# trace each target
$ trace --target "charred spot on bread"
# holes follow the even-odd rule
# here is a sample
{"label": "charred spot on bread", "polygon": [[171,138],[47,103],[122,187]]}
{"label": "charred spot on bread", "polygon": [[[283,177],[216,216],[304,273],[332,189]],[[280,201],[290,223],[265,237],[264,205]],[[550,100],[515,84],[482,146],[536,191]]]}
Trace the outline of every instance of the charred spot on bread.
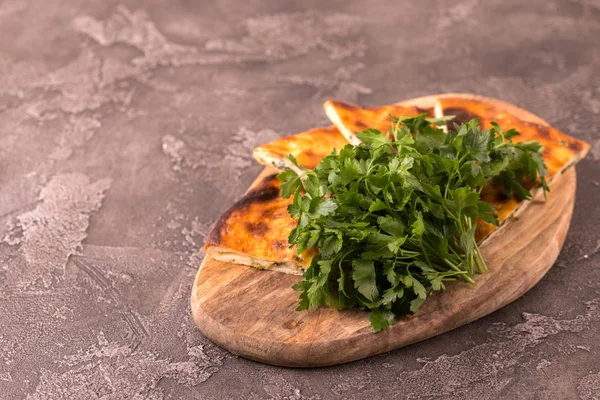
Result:
{"label": "charred spot on bread", "polygon": [[289,246],[288,242],[282,240],[278,240],[273,242],[273,246],[278,249],[283,249],[281,250],[288,248]]}
{"label": "charred spot on bread", "polygon": [[277,174],[273,174],[266,177],[253,189],[247,193],[231,207],[220,216],[209,234],[206,242],[206,246],[215,245],[221,242],[221,238],[224,233],[226,222],[233,213],[237,211],[242,211],[254,204],[259,203],[265,203],[279,197],[279,188],[277,178]]}
{"label": "charred spot on bread", "polygon": [[456,124],[460,125],[461,124],[466,123],[475,118],[481,119],[479,118],[481,117],[477,115],[464,108],[460,107],[449,107],[443,109],[444,115],[451,115],[456,117],[447,123],[447,126],[449,130],[455,131],[454,125]]}
{"label": "charred spot on bread", "polygon": [[552,135],[551,135],[549,127],[538,124],[531,124],[537,131],[540,135],[548,139],[552,139]]}
{"label": "charred spot on bread", "polygon": [[428,114],[429,116],[433,116],[434,114],[433,109],[431,108],[423,108],[416,106],[415,109],[416,109],[418,113],[423,114]]}
{"label": "charred spot on bread", "polygon": [[313,151],[312,149],[308,148],[303,152],[303,158],[305,158],[312,161],[311,165],[307,165],[308,168],[312,168],[316,167],[323,157],[322,154],[318,154]]}
{"label": "charred spot on bread", "polygon": [[369,127],[366,124],[360,120],[356,120],[355,123],[357,127],[363,129],[363,130]]}
{"label": "charred spot on bread", "polygon": [[269,229],[269,227],[266,223],[262,222],[253,223],[249,222],[244,222],[244,226],[248,232],[255,236],[260,237],[264,235]]}
{"label": "charred spot on bread", "polygon": [[266,207],[260,211],[260,217],[265,220],[269,219],[270,218],[275,214],[275,210],[273,208],[269,207]]}
{"label": "charred spot on bread", "polygon": [[584,146],[583,147],[583,142],[579,141],[570,141],[568,144],[569,147],[575,151],[579,152],[579,151],[583,150]]}

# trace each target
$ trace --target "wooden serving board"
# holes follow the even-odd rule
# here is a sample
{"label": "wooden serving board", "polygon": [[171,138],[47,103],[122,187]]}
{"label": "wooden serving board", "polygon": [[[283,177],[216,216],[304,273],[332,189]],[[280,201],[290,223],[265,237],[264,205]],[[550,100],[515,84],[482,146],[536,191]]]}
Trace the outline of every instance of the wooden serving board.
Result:
{"label": "wooden serving board", "polygon": [[[430,297],[416,314],[399,320],[396,324],[377,334],[372,333],[367,312],[358,310],[336,310],[323,307],[318,310],[297,312],[298,294],[290,288],[301,277],[277,272],[217,261],[207,255],[198,272],[192,289],[191,308],[195,323],[211,341],[235,354],[258,361],[282,366],[311,367],[339,364],[390,351],[446,332],[482,317],[515,300],[534,286],[553,265],[565,240],[571,218],[575,197],[576,179],[575,168],[570,168],[560,176],[556,176],[550,184],[551,190],[545,202],[541,193],[517,212],[518,218],[511,219],[487,238],[481,246],[481,251],[490,271],[475,277],[476,285],[459,282],[450,282],[445,290]],[[507,104],[506,107],[537,123],[546,123],[534,115]],[[424,107],[431,106],[436,96],[410,100],[410,104]],[[257,181],[275,171],[267,168],[258,176]]]}

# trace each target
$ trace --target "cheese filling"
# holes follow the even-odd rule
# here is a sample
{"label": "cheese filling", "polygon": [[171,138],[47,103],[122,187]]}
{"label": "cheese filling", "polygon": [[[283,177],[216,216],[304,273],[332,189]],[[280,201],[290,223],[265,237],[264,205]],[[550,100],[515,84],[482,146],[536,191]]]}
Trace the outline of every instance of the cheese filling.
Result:
{"label": "cheese filling", "polygon": [[251,266],[258,269],[265,269],[297,275],[302,275],[304,271],[304,267],[297,263],[290,261],[273,261],[256,258],[245,254],[235,252],[225,248],[211,247],[208,251],[209,255],[216,260],[226,262]]}

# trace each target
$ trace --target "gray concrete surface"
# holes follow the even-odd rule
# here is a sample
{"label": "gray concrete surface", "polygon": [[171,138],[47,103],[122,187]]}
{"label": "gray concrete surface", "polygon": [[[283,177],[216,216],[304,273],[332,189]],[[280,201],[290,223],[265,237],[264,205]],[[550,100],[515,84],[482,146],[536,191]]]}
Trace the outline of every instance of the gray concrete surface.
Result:
{"label": "gray concrete surface", "polygon": [[[598,399],[600,395],[600,138],[600,3],[596,0],[359,2],[351,1],[260,2],[256,1],[158,1],[0,0],[0,361],[0,399],[174,399],[178,398],[231,399]],[[592,144],[590,155],[578,167],[577,203],[570,232],[559,260],[542,282],[520,300],[474,323],[428,341],[370,359],[327,369],[301,370],[277,368],[239,359],[214,346],[193,327],[188,304],[192,278],[203,256],[201,248],[207,231],[220,213],[239,196],[262,168],[250,158],[253,146],[327,122],[320,105],[327,98],[376,105],[428,94],[453,91],[470,92],[507,100],[540,115],[559,128]]]}

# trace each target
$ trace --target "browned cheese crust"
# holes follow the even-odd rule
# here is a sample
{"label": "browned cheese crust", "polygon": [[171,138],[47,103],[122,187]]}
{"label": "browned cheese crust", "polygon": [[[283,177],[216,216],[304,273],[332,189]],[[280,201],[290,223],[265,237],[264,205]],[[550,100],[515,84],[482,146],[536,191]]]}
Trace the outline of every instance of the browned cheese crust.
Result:
{"label": "browned cheese crust", "polygon": [[[454,123],[463,123],[477,117],[481,125],[484,129],[492,128],[491,122],[497,122],[503,131],[514,128],[521,134],[513,138],[514,142],[537,141],[544,145],[543,158],[547,167],[548,181],[585,156],[589,148],[588,144],[567,135],[555,128],[524,120],[508,110],[499,106],[473,99],[467,99],[459,97],[440,97],[439,102],[444,115],[455,115],[455,119],[448,124],[451,129]],[[501,223],[513,213],[522,203],[514,198],[510,199],[503,195],[500,189],[489,184],[482,192],[482,199],[491,204],[495,207]],[[492,232],[496,227],[483,221],[478,221],[476,235],[478,240],[482,239]]]}
{"label": "browned cheese crust", "polygon": [[305,132],[289,136],[260,146],[254,149],[254,158],[263,165],[272,166],[278,169],[283,169],[292,167],[292,163],[287,159],[289,154],[295,157],[298,162],[302,167],[311,169],[317,166],[322,158],[331,153],[333,149],[339,150],[349,143],[334,125],[327,127],[315,128]]}
{"label": "browned cheese crust", "polygon": [[357,133],[368,128],[376,129],[384,133],[387,133],[391,124],[390,114],[395,117],[406,116],[414,116],[425,113],[433,116],[433,109],[424,109],[414,106],[386,105],[378,107],[368,108],[333,100],[329,100],[324,103],[324,108],[327,115],[349,142],[353,144],[361,143],[356,136]]}
{"label": "browned cheese crust", "polygon": [[280,182],[274,174],[264,178],[255,185],[237,202],[221,215],[209,235],[205,245],[205,251],[210,254],[216,248],[228,249],[258,259],[273,262],[293,262],[307,268],[315,251],[306,251],[299,257],[295,248],[290,248],[286,238],[297,223],[290,216],[286,208],[293,200],[280,198],[279,191]]}

